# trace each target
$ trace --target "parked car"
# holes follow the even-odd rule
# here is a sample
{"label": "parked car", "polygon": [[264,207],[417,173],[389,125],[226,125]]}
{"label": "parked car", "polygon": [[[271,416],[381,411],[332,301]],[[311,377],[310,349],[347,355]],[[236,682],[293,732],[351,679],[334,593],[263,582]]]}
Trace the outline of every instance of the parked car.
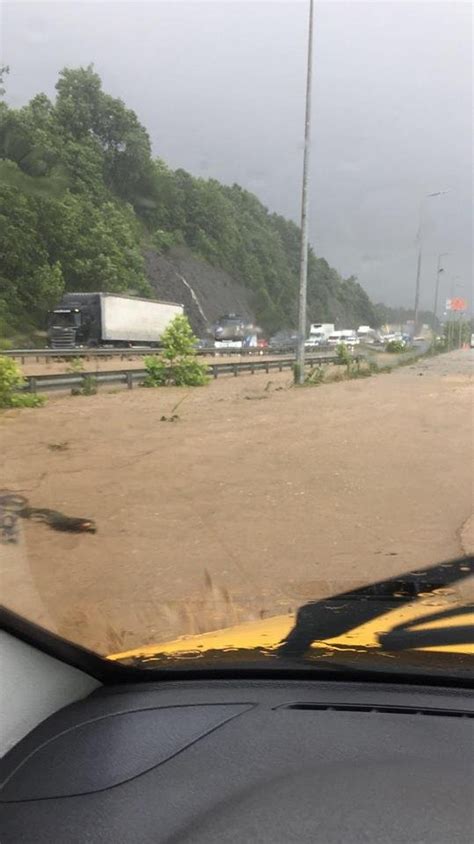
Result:
{"label": "parked car", "polygon": [[341,338],[342,332],[340,331],[334,331],[328,338],[327,342],[328,346],[336,346],[340,344],[341,342]]}

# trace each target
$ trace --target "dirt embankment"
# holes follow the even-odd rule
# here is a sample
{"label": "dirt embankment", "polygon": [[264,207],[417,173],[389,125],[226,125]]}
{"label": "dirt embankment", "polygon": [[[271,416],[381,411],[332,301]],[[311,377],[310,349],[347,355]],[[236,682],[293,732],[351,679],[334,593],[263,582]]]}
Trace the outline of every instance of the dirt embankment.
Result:
{"label": "dirt embankment", "polygon": [[172,250],[166,257],[157,254],[154,250],[148,249],[145,253],[145,261],[148,278],[158,298],[182,303],[189,318],[193,329],[198,336],[204,336],[206,328],[222,315],[229,313],[239,313],[253,321],[254,317],[251,291],[243,286],[224,271],[213,267],[205,261],[197,258],[184,248]]}
{"label": "dirt embankment", "polygon": [[0,416],[3,461],[2,486],[25,494],[32,505],[96,520],[98,533],[83,535],[57,533],[41,523],[22,520],[18,545],[0,545],[4,602],[26,615],[91,648],[110,652],[296,609],[302,603],[354,585],[389,577],[466,552],[466,523],[472,511],[472,353],[460,352],[368,379],[302,389],[292,388],[289,373],[221,379],[200,390],[143,390],[78,398],[54,398],[41,410],[7,411]]}

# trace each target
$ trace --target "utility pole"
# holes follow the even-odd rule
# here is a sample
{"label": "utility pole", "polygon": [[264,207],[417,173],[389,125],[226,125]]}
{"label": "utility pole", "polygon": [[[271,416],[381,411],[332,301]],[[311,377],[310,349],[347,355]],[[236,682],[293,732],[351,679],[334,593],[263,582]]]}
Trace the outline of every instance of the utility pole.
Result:
{"label": "utility pole", "polygon": [[463,314],[460,310],[459,315],[459,324],[458,331],[459,329],[458,342],[458,346],[460,350],[462,347],[463,321]]}
{"label": "utility pole", "polygon": [[313,12],[314,0],[310,0],[309,5],[308,44],[306,93],[304,146],[301,209],[301,242],[299,288],[299,312],[297,356],[295,370],[295,380],[299,385],[304,383],[307,295],[308,253],[308,221],[309,199],[309,173],[311,129],[312,64],[313,30]]}
{"label": "utility pole", "polygon": [[436,329],[436,323],[438,307],[439,292],[440,274],[444,272],[444,268],[441,266],[442,258],[450,254],[451,253],[440,253],[438,256],[436,277],[435,288],[434,303],[433,308],[433,333]]}
{"label": "utility pole", "polygon": [[423,199],[420,205],[419,220],[418,233],[417,237],[418,241],[418,247],[417,266],[415,288],[414,315],[414,337],[417,333],[419,307],[420,287],[421,268],[422,260],[422,235],[423,219],[424,201]]}
{"label": "utility pole", "polygon": [[416,335],[417,331],[419,308],[421,271],[422,261],[423,235],[425,205],[426,199],[440,196],[446,194],[447,190],[430,193],[424,196],[420,204],[419,221],[417,238],[418,242],[418,252],[415,290],[414,313],[414,330]]}

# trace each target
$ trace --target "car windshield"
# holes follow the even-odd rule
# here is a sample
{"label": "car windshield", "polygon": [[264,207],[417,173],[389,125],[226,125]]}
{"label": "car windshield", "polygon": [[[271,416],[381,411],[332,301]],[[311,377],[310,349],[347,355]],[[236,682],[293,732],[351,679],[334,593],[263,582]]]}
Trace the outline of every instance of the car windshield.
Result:
{"label": "car windshield", "polygon": [[50,324],[55,327],[70,327],[75,325],[75,314],[71,312],[59,312],[55,311],[50,317]]}
{"label": "car windshield", "polygon": [[282,664],[315,670],[329,664],[450,677],[470,669],[474,654],[472,630],[474,519],[472,512],[474,329],[472,295],[471,7],[467,3],[365,2],[158,0],[59,3],[5,0],[2,6],[2,58],[0,62],[0,413],[0,568],[3,600],[11,618],[58,637],[107,660],[154,670],[257,663],[262,671]]}

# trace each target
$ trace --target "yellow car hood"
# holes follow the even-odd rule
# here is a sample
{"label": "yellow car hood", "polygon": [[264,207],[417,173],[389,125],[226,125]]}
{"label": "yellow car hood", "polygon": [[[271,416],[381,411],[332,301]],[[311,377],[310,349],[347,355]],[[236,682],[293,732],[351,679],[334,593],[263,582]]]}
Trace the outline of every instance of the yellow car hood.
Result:
{"label": "yellow car hood", "polygon": [[[208,653],[219,652],[230,655],[237,650],[241,656],[263,650],[270,656],[287,636],[295,623],[295,614],[273,616],[264,620],[246,622],[236,626],[196,635],[182,636],[177,639],[144,646],[118,653],[109,654],[107,658],[115,661],[144,660],[172,661],[200,659]],[[430,615],[436,605],[435,595],[431,595],[426,600],[420,599],[391,610],[370,621],[355,627],[343,635],[321,641],[314,641],[311,645],[310,652],[320,651],[321,656],[339,651],[349,652],[354,651],[382,652],[378,637],[400,624],[411,624],[413,630],[439,629],[474,624],[472,606],[465,606],[465,612],[442,620],[423,622],[423,618]],[[474,644],[441,645],[420,648],[416,650],[474,655]],[[462,604],[450,598],[449,609],[461,608]]]}

